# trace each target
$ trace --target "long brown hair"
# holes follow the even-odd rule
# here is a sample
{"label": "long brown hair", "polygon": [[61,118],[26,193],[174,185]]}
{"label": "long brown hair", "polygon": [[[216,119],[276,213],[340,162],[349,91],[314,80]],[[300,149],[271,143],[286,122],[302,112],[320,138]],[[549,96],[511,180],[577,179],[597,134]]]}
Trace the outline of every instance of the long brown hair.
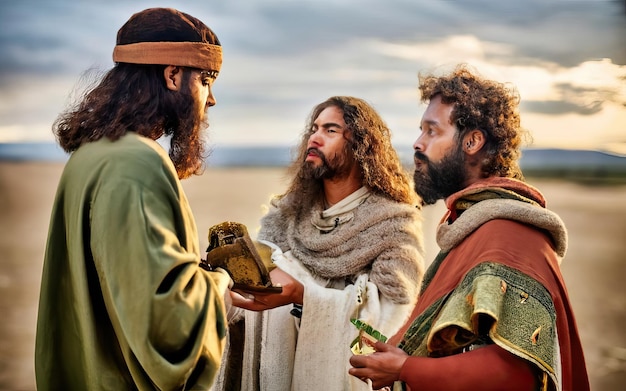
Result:
{"label": "long brown hair", "polygon": [[[130,131],[155,140],[164,135],[171,136],[170,155],[181,179],[202,172],[205,157],[204,144],[200,130],[205,125],[197,116],[198,109],[189,89],[190,69],[184,69],[181,92],[168,90],[164,81],[164,65],[149,65],[118,63],[108,71],[94,88],[86,91],[81,100],[61,114],[53,125],[53,131],[61,147],[67,152],[72,152],[85,143],[96,141],[104,137],[114,141]],[[220,45],[218,38],[204,23],[190,15],[171,9],[154,8],[136,14],[118,31],[117,45],[144,42],[177,41],[202,42]]]}
{"label": "long brown hair", "polygon": [[383,195],[392,200],[412,204],[417,204],[418,200],[412,189],[409,177],[405,171],[396,152],[391,143],[391,131],[375,109],[362,99],[348,96],[334,96],[319,104],[312,110],[301,137],[301,141],[297,149],[297,156],[290,166],[289,171],[293,178],[287,191],[281,198],[289,194],[294,194],[298,197],[288,197],[292,202],[302,204],[302,200],[306,202],[318,202],[323,190],[321,180],[311,180],[299,175],[307,154],[307,145],[314,121],[324,109],[333,106],[339,108],[343,113],[343,118],[348,129],[347,147],[351,150],[355,160],[360,167],[363,177],[363,185],[367,186],[375,193]]}

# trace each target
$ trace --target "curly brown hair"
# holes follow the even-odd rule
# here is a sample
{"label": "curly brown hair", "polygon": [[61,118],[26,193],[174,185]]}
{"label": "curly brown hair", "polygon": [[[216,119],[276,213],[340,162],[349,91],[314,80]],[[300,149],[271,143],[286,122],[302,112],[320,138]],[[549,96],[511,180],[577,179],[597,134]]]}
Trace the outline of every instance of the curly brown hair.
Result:
{"label": "curly brown hair", "polygon": [[409,177],[405,171],[396,152],[391,143],[391,131],[375,109],[362,99],[346,96],[334,96],[319,104],[312,110],[301,138],[301,142],[297,149],[297,156],[288,169],[294,177],[285,195],[290,193],[303,195],[310,194],[314,198],[318,197],[323,190],[321,181],[313,181],[303,178],[299,173],[307,154],[307,145],[315,120],[324,109],[333,106],[339,108],[343,113],[343,118],[348,129],[347,136],[347,147],[352,153],[362,172],[364,185],[368,186],[373,192],[383,195],[398,202],[417,204],[418,200],[412,189]]}
{"label": "curly brown hair", "polygon": [[[163,135],[172,136],[170,144],[170,156],[181,179],[202,172],[205,159],[204,143],[200,130],[205,124],[196,115],[198,102],[194,101],[189,85],[190,69],[184,67],[181,93],[170,91],[163,80],[164,65],[148,65],[124,63],[119,62],[107,72],[95,87],[85,92],[81,100],[59,115],[53,125],[53,131],[61,147],[67,152],[73,152],[83,144],[105,138],[115,141],[130,131],[155,140]],[[220,45],[218,38],[211,29],[195,17],[173,9],[153,8],[135,14],[118,31],[117,44],[121,45],[142,42],[174,41],[203,42]]]}
{"label": "curly brown hair", "polygon": [[466,131],[477,129],[485,134],[486,142],[483,148],[482,165],[482,173],[484,177],[495,176],[509,177],[519,179],[524,179],[518,162],[521,155],[520,146],[527,133],[520,125],[520,115],[518,109],[520,98],[517,89],[513,86],[485,79],[465,64],[460,64],[452,72],[445,76],[425,75],[419,74],[419,87],[422,102],[427,103],[438,94],[444,104],[454,104],[450,120],[458,128],[457,139],[460,143]]}

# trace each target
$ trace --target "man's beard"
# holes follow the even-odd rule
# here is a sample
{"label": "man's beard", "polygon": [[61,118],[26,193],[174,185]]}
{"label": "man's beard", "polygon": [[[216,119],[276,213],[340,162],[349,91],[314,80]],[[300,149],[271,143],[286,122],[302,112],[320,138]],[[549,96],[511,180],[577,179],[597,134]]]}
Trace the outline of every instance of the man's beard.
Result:
{"label": "man's beard", "polygon": [[183,87],[180,92],[178,102],[172,109],[174,118],[170,121],[167,133],[171,135],[169,155],[176,169],[178,176],[182,179],[187,178],[194,174],[198,174],[202,171],[206,157],[205,150],[204,129],[208,128],[208,121],[202,119],[198,105],[201,103],[196,101],[192,95],[189,87],[189,83],[183,80]]}
{"label": "man's beard", "polygon": [[315,148],[309,148],[307,151],[307,155],[312,152],[321,159],[321,164],[317,165],[310,161],[305,160],[302,164],[300,171],[300,176],[304,179],[316,180],[325,179],[331,179],[347,177],[352,167],[353,162],[347,159],[348,153],[347,147],[341,154],[336,154],[330,158],[326,157],[323,152]]}
{"label": "man's beard", "polygon": [[415,159],[422,163],[420,168],[416,167],[414,174],[414,187],[415,191],[423,200],[424,204],[431,205],[440,199],[444,199],[463,188],[466,180],[465,163],[465,155],[459,143],[451,152],[444,156],[439,163],[433,163],[425,155],[418,151],[415,152]]}

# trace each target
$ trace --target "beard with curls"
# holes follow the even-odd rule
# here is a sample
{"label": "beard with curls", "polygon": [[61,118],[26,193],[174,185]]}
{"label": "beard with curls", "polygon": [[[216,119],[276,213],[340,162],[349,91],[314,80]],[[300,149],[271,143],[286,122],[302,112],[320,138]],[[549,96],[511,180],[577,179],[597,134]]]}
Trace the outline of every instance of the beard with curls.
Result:
{"label": "beard with curls", "polygon": [[347,158],[350,156],[350,151],[347,143],[341,154],[336,154],[330,158],[327,158],[325,154],[316,148],[310,148],[307,150],[307,154],[312,153],[319,157],[321,164],[316,166],[313,162],[307,161],[303,161],[300,170],[299,174],[302,179],[314,180],[340,178],[348,176],[354,163],[351,159]]}
{"label": "beard with curls", "polygon": [[204,130],[208,128],[208,119],[201,119],[201,102],[196,101],[191,92],[189,81],[189,74],[187,73],[182,85],[177,102],[171,109],[171,113],[165,126],[165,134],[171,136],[169,154],[180,179],[184,179],[189,177],[194,174],[200,175],[204,168],[204,163],[208,155],[205,151],[205,134]]}
{"label": "beard with curls", "polygon": [[439,163],[432,163],[429,158],[417,150],[414,155],[415,160],[422,162],[421,166],[416,168],[414,174],[414,187],[415,191],[423,200],[424,204],[431,205],[440,199],[444,199],[462,189],[466,180],[465,163],[465,155],[459,142],[454,149],[444,156]]}

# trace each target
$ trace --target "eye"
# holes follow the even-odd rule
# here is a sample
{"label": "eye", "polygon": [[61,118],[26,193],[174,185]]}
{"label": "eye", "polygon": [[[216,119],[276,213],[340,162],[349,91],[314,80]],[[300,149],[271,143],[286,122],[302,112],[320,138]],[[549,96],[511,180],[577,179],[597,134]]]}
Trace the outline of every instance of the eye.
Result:
{"label": "eye", "polygon": [[217,71],[201,71],[200,73],[201,81],[203,86],[211,86],[217,77],[218,73]]}
{"label": "eye", "polygon": [[433,136],[435,135],[435,131],[433,127],[431,126],[428,126],[424,127],[420,127],[422,135],[423,134],[424,136],[424,134],[428,136]]}
{"label": "eye", "polygon": [[212,79],[216,79],[219,73],[218,71],[202,71],[200,72],[203,77],[207,77]]}

